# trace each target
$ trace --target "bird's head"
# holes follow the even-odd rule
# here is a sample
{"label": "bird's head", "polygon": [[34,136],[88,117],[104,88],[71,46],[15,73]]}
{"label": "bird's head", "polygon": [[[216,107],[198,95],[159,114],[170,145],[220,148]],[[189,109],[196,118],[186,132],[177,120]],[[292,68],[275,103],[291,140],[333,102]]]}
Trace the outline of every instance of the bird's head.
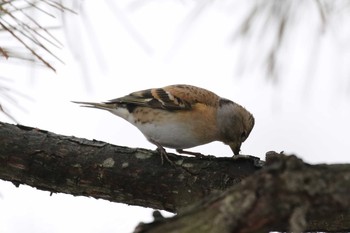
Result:
{"label": "bird's head", "polygon": [[220,131],[221,137],[221,141],[230,146],[230,147],[235,155],[239,154],[241,145],[248,137],[254,126],[254,119],[253,115],[241,106],[229,100],[225,99],[221,99],[219,105],[218,113],[217,118],[218,124]]}

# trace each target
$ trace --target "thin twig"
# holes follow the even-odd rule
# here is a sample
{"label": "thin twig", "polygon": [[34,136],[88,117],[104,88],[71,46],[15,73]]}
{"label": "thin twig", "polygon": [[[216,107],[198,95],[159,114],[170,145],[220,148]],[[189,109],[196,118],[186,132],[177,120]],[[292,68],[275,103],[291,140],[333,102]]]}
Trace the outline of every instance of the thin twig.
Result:
{"label": "thin twig", "polygon": [[29,27],[29,25],[25,25],[31,30],[36,33],[45,40],[51,44],[58,48],[62,48],[59,46],[62,46],[62,43],[50,33],[47,29],[47,28],[42,27],[39,23],[35,20],[22,9],[18,9],[17,7],[12,4],[10,4],[13,8],[17,9],[32,22],[40,29],[44,31],[49,37],[57,43],[58,44],[56,44],[49,39],[48,39],[36,31],[38,30],[33,28],[34,27]]}
{"label": "thin twig", "polygon": [[55,1],[45,0],[41,0],[41,2],[43,2],[50,6],[55,8],[63,12],[66,11],[67,11],[74,14],[78,14],[78,13],[69,8],[66,7],[60,3]]}
{"label": "thin twig", "polygon": [[0,54],[7,59],[9,58],[9,56],[6,50],[1,47],[0,48]]}
{"label": "thin twig", "polygon": [[54,71],[56,72],[56,69],[49,63],[45,60],[38,54],[29,46],[18,36],[10,29],[0,21],[0,26],[1,26],[7,31],[15,38],[27,49],[37,58],[41,61],[48,67]]}
{"label": "thin twig", "polygon": [[54,15],[40,8],[35,4],[28,1],[29,0],[25,0],[23,1],[27,2],[28,5],[38,10],[39,11],[44,13],[53,18],[56,18]]}
{"label": "thin twig", "polygon": [[[30,28],[27,24],[22,22],[23,21],[17,20],[19,19],[12,14],[10,13],[7,14],[16,22],[19,27],[20,25],[23,30],[18,30],[18,32],[31,41],[35,44],[36,44],[43,49],[52,56],[62,63],[64,63],[62,60],[53,53],[45,46],[38,40],[36,38],[32,32],[38,34],[36,31],[30,30]],[[3,19],[1,19],[5,22],[10,26],[12,31],[12,28],[17,28],[15,27],[10,25],[10,23]],[[24,33],[27,32],[28,34]]]}

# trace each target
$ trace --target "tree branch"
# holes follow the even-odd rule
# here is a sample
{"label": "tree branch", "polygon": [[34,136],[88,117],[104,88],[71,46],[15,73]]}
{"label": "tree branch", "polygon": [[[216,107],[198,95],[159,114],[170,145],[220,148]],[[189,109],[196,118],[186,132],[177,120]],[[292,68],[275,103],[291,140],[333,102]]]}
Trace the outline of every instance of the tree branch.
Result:
{"label": "tree branch", "polygon": [[[173,232],[181,233],[212,232],[210,233],[285,231],[350,231],[350,165],[307,165],[294,156],[286,156],[274,153],[268,154],[266,166],[261,169],[262,162],[254,157],[236,158],[220,158],[210,157],[199,159],[168,154],[177,166],[166,163],[162,166],[158,153],[153,151],[114,146],[107,143],[59,135],[29,127],[0,123],[0,179],[12,181],[15,185],[26,184],[43,190],[95,197],[123,203],[167,210],[180,213],[175,217],[167,219],[159,217],[154,223],[140,225],[135,231],[144,233]],[[194,206],[189,205],[196,202]]]}
{"label": "tree branch", "polygon": [[238,183],[247,176],[260,169],[262,165],[259,159],[251,157],[234,159],[209,157],[201,159],[168,154],[176,166],[166,163],[162,165],[158,152],[142,149],[116,146],[103,142],[59,135],[49,132],[24,126],[0,123],[0,179],[11,181],[16,185],[25,184],[55,193],[59,192],[105,199],[111,201],[160,209],[177,212],[191,203],[217,191],[221,191]]}
{"label": "tree branch", "polygon": [[158,217],[158,220],[150,224],[140,224],[134,232],[141,233],[209,233],[256,232],[283,231],[300,232],[304,231],[339,232],[350,231],[350,165],[307,165],[295,156],[286,156],[270,152],[267,156],[266,166],[262,169],[235,186],[220,194],[214,194],[204,202],[198,203],[173,218],[163,219]]}

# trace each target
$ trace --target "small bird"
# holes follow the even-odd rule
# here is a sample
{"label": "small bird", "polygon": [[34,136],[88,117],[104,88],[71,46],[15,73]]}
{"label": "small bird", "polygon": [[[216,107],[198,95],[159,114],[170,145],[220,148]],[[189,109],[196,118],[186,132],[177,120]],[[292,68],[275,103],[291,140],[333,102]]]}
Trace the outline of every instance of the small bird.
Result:
{"label": "small bird", "polygon": [[164,156],[170,162],[164,147],[176,149],[177,152],[196,156],[203,156],[202,154],[183,150],[189,148],[209,143],[215,141],[220,141],[225,144],[229,145],[235,155],[239,154],[241,145],[248,137],[254,125],[254,119],[253,115],[240,105],[230,100],[223,98],[208,90],[195,86],[183,85],[172,85],[161,88],[155,88],[134,92],[128,95],[105,102],[100,103],[72,101],[75,103],[80,104],[84,107],[88,107],[106,110],[126,120],[138,128],[150,142],[157,146],[157,149],[161,155],[162,161]]}

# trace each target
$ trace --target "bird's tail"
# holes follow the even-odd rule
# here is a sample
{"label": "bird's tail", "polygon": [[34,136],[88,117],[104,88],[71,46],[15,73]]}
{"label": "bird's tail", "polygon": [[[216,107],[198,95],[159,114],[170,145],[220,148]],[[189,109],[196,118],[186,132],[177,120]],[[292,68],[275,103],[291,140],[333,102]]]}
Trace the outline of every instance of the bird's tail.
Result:
{"label": "bird's tail", "polygon": [[104,103],[86,102],[74,101],[70,101],[77,104],[80,104],[81,107],[95,108],[97,109],[108,110],[108,111],[118,108],[117,103]]}

